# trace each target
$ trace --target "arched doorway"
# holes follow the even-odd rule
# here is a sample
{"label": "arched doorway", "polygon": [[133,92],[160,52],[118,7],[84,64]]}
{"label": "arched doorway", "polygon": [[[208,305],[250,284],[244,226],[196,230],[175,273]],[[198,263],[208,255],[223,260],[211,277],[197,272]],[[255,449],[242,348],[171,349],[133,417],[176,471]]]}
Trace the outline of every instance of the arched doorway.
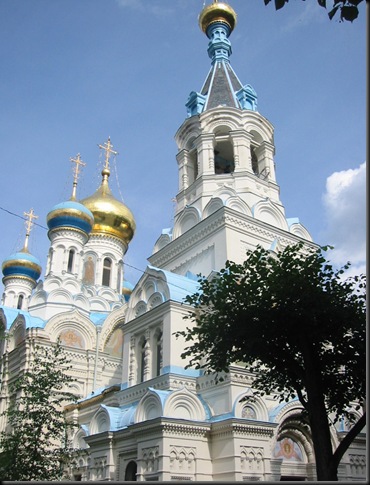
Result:
{"label": "arched doorway", "polygon": [[137,481],[137,463],[134,461],[130,461],[127,466],[126,468],[125,475],[125,481]]}

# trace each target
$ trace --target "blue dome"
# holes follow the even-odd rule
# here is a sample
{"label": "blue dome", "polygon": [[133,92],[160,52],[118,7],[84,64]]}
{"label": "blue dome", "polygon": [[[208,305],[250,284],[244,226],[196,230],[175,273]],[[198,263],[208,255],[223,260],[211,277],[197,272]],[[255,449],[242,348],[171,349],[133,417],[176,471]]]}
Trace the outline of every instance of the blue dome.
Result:
{"label": "blue dome", "polygon": [[42,270],[39,260],[28,252],[27,250],[22,250],[11,255],[3,261],[2,270],[4,278],[17,276],[29,278],[35,281],[39,278]]}
{"label": "blue dome", "polygon": [[134,288],[134,284],[133,286],[129,281],[125,280],[123,280],[122,285],[122,295],[123,295],[126,302],[128,301],[132,292]]}
{"label": "blue dome", "polygon": [[73,228],[82,231],[88,235],[91,231],[94,221],[94,217],[91,211],[82,204],[76,201],[71,200],[55,205],[47,216],[47,224],[50,231],[60,228]]}

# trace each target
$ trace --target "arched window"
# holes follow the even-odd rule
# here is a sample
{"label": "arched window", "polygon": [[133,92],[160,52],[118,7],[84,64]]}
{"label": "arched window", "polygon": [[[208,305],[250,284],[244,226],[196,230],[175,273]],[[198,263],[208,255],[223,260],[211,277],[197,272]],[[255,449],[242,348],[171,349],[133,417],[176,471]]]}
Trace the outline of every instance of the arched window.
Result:
{"label": "arched window", "polygon": [[255,175],[259,175],[258,159],[256,155],[255,150],[252,146],[251,149],[251,153],[252,169]]}
{"label": "arched window", "polygon": [[72,273],[73,272],[74,258],[75,254],[75,250],[73,249],[72,248],[69,252],[68,259],[67,271],[68,273]]}
{"label": "arched window", "polygon": [[22,309],[24,299],[24,295],[22,294],[21,294],[18,296],[17,309]]}
{"label": "arched window", "polygon": [[219,141],[215,147],[214,152],[214,164],[215,174],[221,174],[234,173],[235,168],[232,144],[228,141]]}
{"label": "arched window", "polygon": [[162,332],[158,334],[156,342],[156,376],[159,376],[161,371],[162,365]]}
{"label": "arched window", "polygon": [[110,286],[111,272],[112,261],[108,258],[105,258],[103,264],[103,268],[102,285],[105,286]]}
{"label": "arched window", "polygon": [[140,382],[144,382],[145,365],[146,343],[146,342],[145,339],[142,343],[141,347],[140,366]]}

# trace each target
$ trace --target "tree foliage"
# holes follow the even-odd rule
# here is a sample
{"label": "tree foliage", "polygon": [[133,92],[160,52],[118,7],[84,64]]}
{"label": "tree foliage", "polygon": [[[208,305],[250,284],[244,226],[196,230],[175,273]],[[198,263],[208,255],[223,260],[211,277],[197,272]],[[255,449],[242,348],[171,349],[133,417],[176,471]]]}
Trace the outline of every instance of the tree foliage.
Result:
{"label": "tree foliage", "polygon": [[[341,21],[348,21],[353,22],[357,18],[359,13],[358,6],[363,0],[330,0],[331,7],[328,13],[330,20],[338,13]],[[281,9],[290,0],[275,0],[275,6],[276,10]],[[327,9],[328,7],[326,0],[317,0],[319,6],[323,7]],[[272,0],[264,0],[265,5],[268,5]]]}
{"label": "tree foliage", "polygon": [[67,402],[73,401],[73,395],[66,389],[73,379],[65,373],[70,367],[62,347],[59,342],[54,347],[35,347],[34,359],[29,369],[14,380],[8,388],[12,397],[8,408],[4,413],[7,418],[7,430],[0,432],[0,477],[5,480],[20,481],[43,480],[47,481],[63,479],[64,465],[72,452],[68,440],[68,431],[70,426],[66,421],[62,407]]}
{"label": "tree foliage", "polygon": [[328,415],[333,416],[334,421],[344,417],[353,423],[356,419],[351,404],[356,401],[359,406],[365,398],[366,384],[365,378],[366,282],[364,275],[343,279],[350,263],[337,271],[325,258],[324,251],[328,248],[308,249],[299,244],[287,247],[277,255],[260,247],[247,253],[245,263],[239,264],[228,261],[217,277],[212,279],[200,278],[200,291],[185,298],[193,308],[188,317],[194,322],[193,326],[179,333],[190,344],[181,356],[189,359],[189,365],[219,373],[227,370],[232,363],[241,362],[256,375],[253,387],[260,393],[279,394],[282,401],[298,397],[308,415],[315,450],[318,479],[322,478],[321,468],[327,468],[326,479],[335,479],[338,464],[350,441],[364,426],[364,414],[349,437],[333,454],[331,448]]}

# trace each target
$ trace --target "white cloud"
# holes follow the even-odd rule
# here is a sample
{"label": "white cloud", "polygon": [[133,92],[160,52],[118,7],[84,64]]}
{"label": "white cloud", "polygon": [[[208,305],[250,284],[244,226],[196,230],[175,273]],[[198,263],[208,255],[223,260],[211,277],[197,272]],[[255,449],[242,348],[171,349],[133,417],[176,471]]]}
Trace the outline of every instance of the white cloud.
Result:
{"label": "white cloud", "polygon": [[340,265],[350,261],[353,265],[351,273],[365,272],[366,246],[366,163],[362,163],[358,168],[335,172],[327,178],[326,185],[326,190],[323,196],[323,200],[326,214],[327,226],[324,234],[325,240],[328,244],[333,245],[336,249],[329,255],[333,262]]}

